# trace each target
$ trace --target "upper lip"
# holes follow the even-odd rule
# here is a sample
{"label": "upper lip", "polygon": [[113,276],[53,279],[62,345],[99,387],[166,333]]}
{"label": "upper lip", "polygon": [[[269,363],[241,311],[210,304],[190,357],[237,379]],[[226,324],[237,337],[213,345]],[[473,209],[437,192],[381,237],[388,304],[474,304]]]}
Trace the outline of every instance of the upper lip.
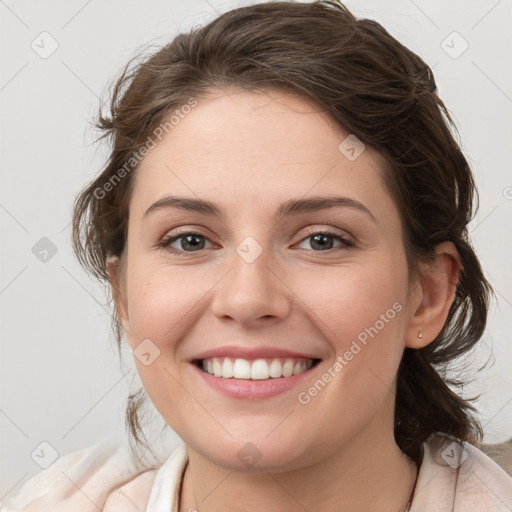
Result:
{"label": "upper lip", "polygon": [[208,359],[214,357],[226,357],[246,359],[253,360],[251,359],[280,358],[294,358],[315,359],[319,359],[318,357],[308,354],[270,346],[246,347],[232,345],[234,346],[224,346],[207,350],[198,354],[190,360],[193,361]]}

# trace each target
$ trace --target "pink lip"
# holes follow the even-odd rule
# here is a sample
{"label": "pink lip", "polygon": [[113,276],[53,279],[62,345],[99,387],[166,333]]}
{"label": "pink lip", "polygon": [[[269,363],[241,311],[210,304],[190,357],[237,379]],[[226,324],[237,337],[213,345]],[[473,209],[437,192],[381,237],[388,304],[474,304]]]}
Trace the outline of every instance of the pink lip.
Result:
{"label": "pink lip", "polygon": [[269,398],[278,394],[289,390],[296,386],[305,379],[309,378],[311,371],[316,369],[317,365],[314,366],[302,373],[289,377],[273,378],[266,380],[239,379],[216,377],[203,371],[196,365],[192,364],[192,369],[197,372],[207,385],[229,397],[247,400],[255,400]]}
{"label": "pink lip", "polygon": [[216,357],[226,357],[239,358],[248,360],[252,360],[262,358],[293,358],[320,359],[316,356],[296,352],[271,346],[246,347],[236,346],[225,346],[208,350],[197,355],[191,359],[191,361],[200,360]]}

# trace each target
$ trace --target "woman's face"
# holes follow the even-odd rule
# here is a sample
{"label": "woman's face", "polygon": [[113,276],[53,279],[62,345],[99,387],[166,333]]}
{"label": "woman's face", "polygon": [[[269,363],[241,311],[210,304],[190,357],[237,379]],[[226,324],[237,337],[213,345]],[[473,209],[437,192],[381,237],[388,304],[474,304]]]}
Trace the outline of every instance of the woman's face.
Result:
{"label": "woman's face", "polygon": [[[364,149],[331,123],[328,116],[300,97],[277,91],[261,93],[218,90],[215,96],[200,100],[144,159],[137,171],[131,202],[122,294],[117,305],[144,387],[159,412],[190,448],[215,464],[230,468],[252,467],[281,470],[304,467],[347,448],[357,436],[392,436],[395,378],[406,341],[412,337],[410,320],[419,301],[410,288],[399,213],[383,182],[383,158],[369,147]],[[196,363],[199,358],[218,374],[208,376]],[[327,207],[318,200],[343,198]],[[293,370],[299,371],[295,376],[277,377]],[[231,366],[237,377],[229,377]]]}

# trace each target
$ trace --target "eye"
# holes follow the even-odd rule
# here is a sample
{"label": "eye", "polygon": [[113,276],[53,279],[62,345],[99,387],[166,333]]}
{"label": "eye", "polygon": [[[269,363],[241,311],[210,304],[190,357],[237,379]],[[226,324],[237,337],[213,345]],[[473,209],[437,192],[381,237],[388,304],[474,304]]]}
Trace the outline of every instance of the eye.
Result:
{"label": "eye", "polygon": [[333,248],[333,244],[332,240],[335,240],[341,243],[341,247],[338,247],[338,249],[348,249],[353,247],[356,245],[353,242],[342,236],[337,233],[329,231],[319,231],[321,232],[316,232],[309,235],[300,242],[302,243],[306,241],[311,240],[310,244],[313,251],[317,252],[322,251],[327,251],[332,249],[336,249],[336,247]]}
{"label": "eye", "polygon": [[[158,245],[163,248],[174,254],[180,254],[190,252],[196,252],[204,249],[204,243],[207,238],[199,233],[191,232],[186,232],[180,234],[164,238]],[[171,247],[174,242],[179,242],[179,246],[178,249]]]}
{"label": "eye", "polygon": [[[180,255],[184,253],[189,253],[201,251],[205,248],[205,241],[210,241],[203,235],[196,232],[186,232],[175,235],[170,235],[164,238],[158,245],[173,254]],[[303,239],[300,243],[310,240],[311,250],[315,252],[321,252],[339,249],[349,249],[355,247],[355,244],[350,240],[342,236],[337,233],[326,230],[324,231],[314,232]],[[339,242],[339,247],[333,247],[333,240]],[[177,242],[180,247],[172,247]]]}

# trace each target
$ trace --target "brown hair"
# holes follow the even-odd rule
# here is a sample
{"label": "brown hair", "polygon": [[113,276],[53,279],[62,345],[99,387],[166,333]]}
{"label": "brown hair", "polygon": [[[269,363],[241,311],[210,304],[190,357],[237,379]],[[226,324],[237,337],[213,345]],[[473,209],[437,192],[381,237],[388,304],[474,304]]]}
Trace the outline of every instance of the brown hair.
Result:
{"label": "brown hair", "polygon": [[[406,348],[398,371],[395,410],[395,438],[398,446],[419,465],[421,458],[422,444],[431,433],[439,432],[475,444],[483,437],[482,427],[473,414],[475,407],[451,390],[464,382],[440,376],[449,364],[472,349],[484,332],[491,289],[468,238],[467,225],[474,215],[475,184],[467,162],[450,129],[454,127],[447,109],[436,93],[436,84],[431,70],[423,60],[400,43],[375,21],[355,18],[340,2],[325,0],[308,3],[272,2],[235,9],[221,15],[203,27],[179,35],[158,51],[136,62],[132,59],[126,66],[114,86],[109,115],[100,114],[97,125],[112,142],[113,148],[104,171],[82,191],[75,200],[73,222],[73,245],[79,261],[98,278],[108,282],[107,258],[118,257],[122,267],[128,219],[128,206],[137,163],[130,158],[147,143],[148,137],[178,109],[218,88],[233,86],[246,90],[283,88],[315,101],[328,111],[337,124],[379,151],[387,159],[386,182],[400,210],[404,227],[404,244],[411,276],[416,274],[419,261],[430,261],[437,244],[452,240],[460,254],[462,271],[445,326],[434,341],[420,349]],[[129,397],[126,418],[133,440],[147,447],[137,413],[145,398],[144,389]],[[114,307],[113,325],[120,350],[122,333],[119,319]]]}

